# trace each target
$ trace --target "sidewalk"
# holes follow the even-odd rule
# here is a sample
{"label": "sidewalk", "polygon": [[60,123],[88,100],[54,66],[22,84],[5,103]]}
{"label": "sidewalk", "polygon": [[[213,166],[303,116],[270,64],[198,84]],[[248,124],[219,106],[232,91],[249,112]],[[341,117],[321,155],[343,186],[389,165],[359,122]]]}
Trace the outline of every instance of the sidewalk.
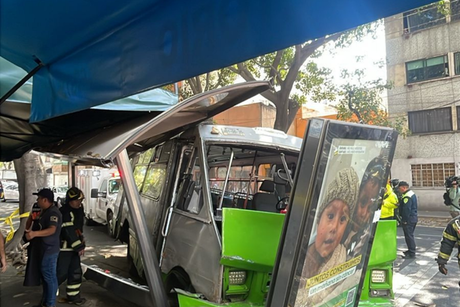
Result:
{"label": "sidewalk", "polygon": [[[16,307],[17,306],[33,306],[39,303],[42,292],[42,287],[23,287],[24,275],[10,265],[5,273],[0,273],[0,306]],[[91,281],[87,281],[84,278],[81,289],[82,297],[86,297],[87,301],[83,306],[88,307],[111,307],[115,306],[132,307],[139,307],[133,304],[113,295],[109,292]],[[65,307],[76,306],[57,302],[56,307]],[[60,288],[61,297],[65,297],[65,283]]]}

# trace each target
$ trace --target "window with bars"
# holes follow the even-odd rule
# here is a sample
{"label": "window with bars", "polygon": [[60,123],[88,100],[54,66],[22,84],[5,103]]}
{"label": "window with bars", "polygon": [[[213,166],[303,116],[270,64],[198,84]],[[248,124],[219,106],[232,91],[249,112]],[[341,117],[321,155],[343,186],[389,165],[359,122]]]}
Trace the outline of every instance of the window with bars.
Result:
{"label": "window with bars", "polygon": [[411,165],[412,179],[412,183],[414,187],[443,187],[444,183],[446,177],[455,176],[455,163],[434,163],[432,164],[415,164]]}
{"label": "window with bars", "polygon": [[407,33],[429,28],[441,24],[446,23],[446,16],[438,10],[437,3],[429,5],[409,11],[404,14],[404,29]]}
{"label": "window with bars", "polygon": [[453,21],[460,20],[460,1],[458,0],[453,1],[451,0],[450,5],[450,9],[451,21]]}
{"label": "window with bars", "polygon": [[452,111],[450,107],[442,108],[409,112],[408,113],[409,128],[413,134],[420,133],[427,133],[434,132],[451,131],[453,130],[452,125]]}

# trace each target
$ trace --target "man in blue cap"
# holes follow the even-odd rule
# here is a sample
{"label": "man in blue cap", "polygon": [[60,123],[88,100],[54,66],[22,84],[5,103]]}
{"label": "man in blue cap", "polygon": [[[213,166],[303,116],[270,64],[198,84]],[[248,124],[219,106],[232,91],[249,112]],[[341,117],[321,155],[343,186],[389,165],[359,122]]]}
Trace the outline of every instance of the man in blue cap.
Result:
{"label": "man in blue cap", "polygon": [[56,273],[58,254],[59,256],[60,244],[60,239],[59,239],[62,220],[62,216],[58,208],[54,204],[54,193],[49,189],[42,189],[38,192],[32,194],[37,196],[37,203],[41,210],[38,220],[40,225],[40,230],[35,231],[30,229],[26,230],[26,239],[30,241],[35,238],[41,238],[41,255],[40,268],[42,280],[43,292],[40,307],[54,307],[56,304],[56,293],[58,288],[57,271]]}

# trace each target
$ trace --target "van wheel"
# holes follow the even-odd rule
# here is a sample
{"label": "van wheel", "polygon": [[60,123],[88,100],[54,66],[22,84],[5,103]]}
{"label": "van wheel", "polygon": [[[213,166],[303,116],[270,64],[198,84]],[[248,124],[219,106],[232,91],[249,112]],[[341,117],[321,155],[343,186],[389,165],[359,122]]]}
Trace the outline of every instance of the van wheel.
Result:
{"label": "van wheel", "polygon": [[170,271],[166,278],[165,285],[165,290],[168,297],[168,300],[171,307],[179,307],[178,297],[176,292],[170,292],[175,288],[177,288],[193,293],[195,292],[195,290],[191,283],[190,279],[187,273],[181,267],[176,267]]}
{"label": "van wheel", "polygon": [[62,201],[60,197],[58,197],[56,202],[59,208],[60,206],[61,208],[62,202]]}
{"label": "van wheel", "polygon": [[107,229],[108,233],[110,237],[114,237],[113,225],[114,221],[113,220],[113,214],[111,210],[110,209],[107,213],[106,221]]}
{"label": "van wheel", "polygon": [[86,217],[85,218],[85,225],[88,226],[95,226],[97,223],[93,221],[93,220]]}

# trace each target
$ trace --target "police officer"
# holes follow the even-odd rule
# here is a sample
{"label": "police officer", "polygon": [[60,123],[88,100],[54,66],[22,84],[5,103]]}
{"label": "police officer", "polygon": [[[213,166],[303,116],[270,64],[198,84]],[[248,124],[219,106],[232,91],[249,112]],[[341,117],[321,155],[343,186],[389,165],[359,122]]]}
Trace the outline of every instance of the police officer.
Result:
{"label": "police officer", "polygon": [[400,181],[399,186],[399,190],[401,194],[400,204],[399,206],[401,217],[401,221],[404,233],[406,243],[408,250],[404,252],[403,258],[415,258],[416,245],[414,237],[414,233],[416,225],[418,221],[417,210],[417,198],[414,192],[409,188],[409,184],[404,181]]}
{"label": "police officer", "polygon": [[84,253],[85,249],[85,243],[83,235],[84,211],[83,212],[82,202],[84,198],[83,192],[74,186],[67,191],[65,202],[60,209],[63,217],[63,221],[61,233],[61,251],[59,256],[57,273],[59,284],[62,284],[67,278],[66,292],[67,296],[65,300],[67,303],[81,305],[85,303],[87,299],[80,297],[80,289],[82,281],[82,274],[80,258]]}
{"label": "police officer", "polygon": [[[445,267],[456,244],[460,243],[460,215],[450,221],[447,225],[443,233],[443,237],[442,237],[440,250],[438,254],[437,260],[439,271],[446,276],[448,271],[446,267]],[[460,264],[460,259],[458,255],[457,255],[459,266]],[[460,252],[460,248],[458,246],[459,250]]]}

